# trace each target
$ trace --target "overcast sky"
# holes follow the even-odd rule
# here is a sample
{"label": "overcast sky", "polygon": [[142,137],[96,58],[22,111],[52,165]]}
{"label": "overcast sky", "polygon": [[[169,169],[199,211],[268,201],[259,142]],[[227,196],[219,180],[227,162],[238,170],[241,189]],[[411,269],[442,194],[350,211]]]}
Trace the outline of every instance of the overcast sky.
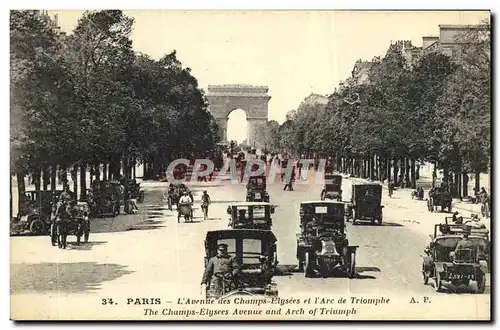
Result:
{"label": "overcast sky", "polygon": [[[281,11],[277,12],[269,11],[241,12],[223,11],[216,12],[206,11],[178,12],[172,11],[125,11],[126,15],[135,19],[132,37],[134,49],[157,59],[174,49],[184,65],[190,68],[204,90],[210,84],[248,84],[269,86],[269,93],[272,97],[269,103],[269,119],[283,122],[287,112],[298,107],[301,101],[311,93],[330,94],[340,81],[348,77],[356,59],[368,60],[384,54],[392,40],[411,40],[414,45],[421,46],[423,36],[439,36],[439,24],[477,24],[489,16],[489,12],[449,11],[445,12],[427,11],[416,12],[346,11]],[[59,24],[64,31],[71,33],[84,11],[49,11],[58,14]],[[233,127],[229,127],[229,135],[244,133]]]}

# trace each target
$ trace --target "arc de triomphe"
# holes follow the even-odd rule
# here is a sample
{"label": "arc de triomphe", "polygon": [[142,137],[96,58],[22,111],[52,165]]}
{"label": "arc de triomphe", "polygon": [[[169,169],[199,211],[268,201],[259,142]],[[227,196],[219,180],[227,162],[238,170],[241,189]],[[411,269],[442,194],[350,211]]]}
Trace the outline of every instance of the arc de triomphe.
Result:
{"label": "arc de triomphe", "polygon": [[227,130],[228,116],[233,110],[238,109],[245,111],[247,118],[247,144],[253,147],[263,148],[265,143],[265,129],[268,119],[268,103],[271,97],[268,94],[268,86],[234,85],[209,85],[207,96],[210,111],[219,126],[219,133],[222,141],[227,141]]}

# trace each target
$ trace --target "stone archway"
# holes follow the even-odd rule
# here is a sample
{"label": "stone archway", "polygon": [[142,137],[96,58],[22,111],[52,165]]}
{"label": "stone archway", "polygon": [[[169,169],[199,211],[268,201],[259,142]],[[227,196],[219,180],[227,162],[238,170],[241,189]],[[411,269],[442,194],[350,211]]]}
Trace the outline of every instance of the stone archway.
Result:
{"label": "stone archway", "polygon": [[232,110],[239,109],[245,111],[247,118],[247,143],[251,146],[258,148],[263,148],[265,143],[265,129],[268,119],[268,103],[271,97],[268,94],[268,86],[234,85],[209,85],[208,88],[207,98],[209,102],[210,111],[219,126],[219,134],[223,142],[227,140],[227,130],[228,116]]}

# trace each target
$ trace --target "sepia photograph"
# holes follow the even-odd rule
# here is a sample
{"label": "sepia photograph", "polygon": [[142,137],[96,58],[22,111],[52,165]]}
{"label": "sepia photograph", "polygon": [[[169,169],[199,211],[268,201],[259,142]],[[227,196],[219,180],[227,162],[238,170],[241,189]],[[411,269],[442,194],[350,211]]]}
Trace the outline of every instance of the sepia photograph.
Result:
{"label": "sepia photograph", "polygon": [[491,14],[489,10],[96,10],[11,10],[10,17],[9,107],[10,146],[10,320],[17,321],[113,320],[118,321],[288,321],[292,320],[325,321],[491,321],[492,107]]}

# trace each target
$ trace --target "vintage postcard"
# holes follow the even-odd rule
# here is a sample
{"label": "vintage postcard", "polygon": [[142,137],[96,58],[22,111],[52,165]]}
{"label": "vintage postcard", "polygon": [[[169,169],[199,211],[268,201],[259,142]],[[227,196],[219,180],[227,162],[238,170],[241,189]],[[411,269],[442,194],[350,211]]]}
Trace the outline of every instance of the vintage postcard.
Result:
{"label": "vintage postcard", "polygon": [[10,15],[10,314],[12,320],[439,320],[491,320],[491,71],[490,11],[233,11],[11,10]]}

